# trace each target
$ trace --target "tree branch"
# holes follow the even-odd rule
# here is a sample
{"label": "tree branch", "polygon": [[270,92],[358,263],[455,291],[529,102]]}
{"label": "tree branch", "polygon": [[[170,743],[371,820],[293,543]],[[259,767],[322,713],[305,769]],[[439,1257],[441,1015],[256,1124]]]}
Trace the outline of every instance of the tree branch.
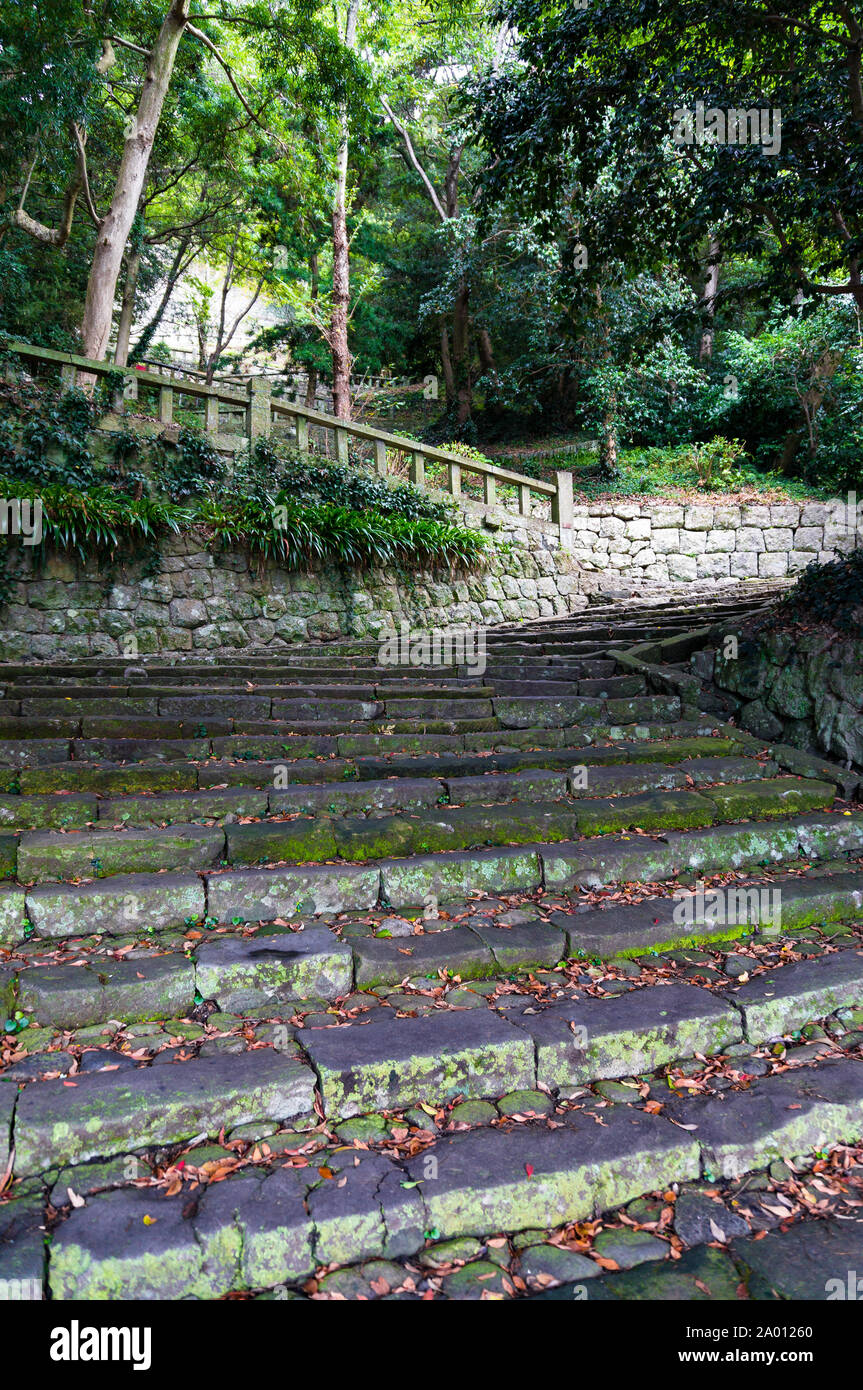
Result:
{"label": "tree branch", "polygon": [[93,224],[98,230],[101,224],[101,220],[95,207],[90,188],[87,167],[85,145],[85,138],[77,124],[73,121],[72,129],[77,149],[77,164],[86,207]]}
{"label": "tree branch", "polygon": [[443,222],[448,221],[447,216],[439,197],[430,179],[421,165],[416,154],[407,129],[396,117],[385,97],[381,94],[380,101],[386,114],[396,130],[401,135],[410,162],[421,178],[436,211]]}

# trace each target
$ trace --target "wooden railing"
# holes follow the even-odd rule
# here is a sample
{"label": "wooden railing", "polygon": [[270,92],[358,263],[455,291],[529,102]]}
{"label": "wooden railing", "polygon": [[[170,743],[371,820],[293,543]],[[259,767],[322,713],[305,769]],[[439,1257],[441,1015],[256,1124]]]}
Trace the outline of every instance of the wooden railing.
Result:
{"label": "wooden railing", "polygon": [[108,361],[94,361],[74,354],[15,342],[7,349],[32,365],[58,371],[65,388],[100,377],[123,380],[115,389],[112,412],[102,422],[102,428],[119,429],[122,416],[133,413],[142,391],[154,393],[157,415],[135,421],[143,431],[160,432],[176,424],[177,397],[190,397],[200,415],[199,423],[221,452],[232,454],[257,438],[275,433],[290,438],[301,453],[323,452],[340,463],[349,464],[349,440],[358,442],[377,474],[386,477],[406,461],[409,480],[420,489],[437,490],[493,507],[514,508],[522,517],[550,521],[558,528],[561,545],[571,546],[573,515],[573,485],[570,471],[557,470],[554,482],[536,479],[357,422],[342,419],[290,402],[272,399],[270,379],[262,376],[250,379],[245,393],[202,381],[135,368],[118,368]]}

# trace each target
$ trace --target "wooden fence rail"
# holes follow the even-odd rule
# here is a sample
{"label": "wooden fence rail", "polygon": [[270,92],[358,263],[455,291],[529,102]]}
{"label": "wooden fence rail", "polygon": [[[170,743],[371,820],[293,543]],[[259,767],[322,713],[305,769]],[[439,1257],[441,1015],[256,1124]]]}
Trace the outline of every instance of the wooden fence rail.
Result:
{"label": "wooden fence rail", "polygon": [[[349,463],[349,440],[363,445],[376,472],[385,477],[406,457],[410,481],[421,490],[437,490],[469,499],[478,485],[484,505],[516,509],[522,517],[549,520],[558,528],[561,546],[571,545],[573,513],[572,473],[559,469],[554,482],[536,479],[356,422],[342,419],[290,402],[272,399],[270,379],[256,376],[249,381],[245,393],[194,379],[133,368],[117,368],[111,362],[90,360],[79,355],[15,342],[7,348],[26,362],[58,371],[65,388],[100,377],[124,380],[114,393],[113,411],[102,423],[102,428],[119,429],[123,415],[131,413],[143,387],[156,392],[158,415],[149,428],[157,432],[173,425],[178,396],[194,399],[203,415],[203,427],[221,452],[232,454],[247,443],[275,432],[292,440],[301,454],[313,453],[313,442],[342,464]],[[234,432],[224,427],[240,424]]]}

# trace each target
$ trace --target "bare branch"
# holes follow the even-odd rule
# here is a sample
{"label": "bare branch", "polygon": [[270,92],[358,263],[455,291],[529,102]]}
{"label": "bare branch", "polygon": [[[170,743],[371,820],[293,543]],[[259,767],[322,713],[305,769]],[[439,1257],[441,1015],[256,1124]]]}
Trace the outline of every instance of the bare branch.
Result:
{"label": "bare branch", "polygon": [[85,145],[85,137],[77,124],[73,121],[72,129],[77,149],[77,165],[86,207],[94,226],[98,229],[102,223],[95,206],[90,189],[87,167]]}
{"label": "bare branch", "polygon": [[421,165],[415,151],[407,129],[396,117],[385,97],[381,95],[380,100],[386,114],[396,130],[402,137],[409,160],[421,178],[436,211],[443,222],[448,221],[447,216],[439,197],[430,179]]}

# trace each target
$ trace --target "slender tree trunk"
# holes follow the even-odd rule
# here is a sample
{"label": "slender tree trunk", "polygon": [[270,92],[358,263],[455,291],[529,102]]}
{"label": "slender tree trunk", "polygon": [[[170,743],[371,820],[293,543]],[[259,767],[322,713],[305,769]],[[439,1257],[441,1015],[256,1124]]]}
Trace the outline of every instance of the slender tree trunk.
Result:
{"label": "slender tree trunk", "polygon": [[452,357],[456,391],[457,410],[456,417],[458,426],[464,425],[470,417],[472,408],[472,395],[469,322],[469,290],[466,282],[461,280],[453,309],[453,340]]}
{"label": "slender tree trunk", "polygon": [[486,328],[479,328],[476,332],[476,340],[482,375],[494,375],[496,371],[493,349],[489,333]]}
{"label": "slender tree trunk", "polygon": [[126,245],[143,188],[155,137],[172,74],[177,52],[188,18],[190,0],[173,0],[148,59],[146,75],[133,126],[126,140],[109,211],[99,225],[87,289],[82,325],[83,354],[95,360],[104,359],[111,328],[116,287]]}
{"label": "slender tree trunk", "polygon": [[441,358],[447,408],[451,409],[455,407],[456,393],[455,377],[450,349],[449,330],[445,322],[441,328]]}
{"label": "slender tree trunk", "polygon": [[699,353],[700,361],[710,361],[712,357],[714,337],[714,326],[715,304],[719,280],[719,267],[720,247],[717,237],[711,236],[709,244],[708,259],[708,272],[702,295],[702,311],[706,321],[703,326]]}
{"label": "slender tree trunk", "polygon": [[[347,185],[349,145],[348,107],[343,106],[340,113],[340,135],[336,164],[336,187],[332,216],[333,242],[333,284],[330,335],[333,383],[333,413],[339,418],[350,419],[350,382],[351,360],[348,339],[348,320],[350,289],[349,247],[347,225]],[[344,41],[348,49],[355,49],[359,0],[349,0]]]}
{"label": "slender tree trunk", "polygon": [[120,316],[118,323],[117,340],[114,358],[115,366],[127,366],[137,286],[141,262],[141,255],[139,251],[129,251],[126,262],[126,270]]}
{"label": "slender tree trunk", "polygon": [[[318,382],[318,370],[316,365],[309,363],[307,367],[307,381],[305,403],[307,409],[315,408],[316,397]],[[316,252],[310,252],[309,257],[310,295],[313,306],[317,302],[319,291],[319,271],[318,256]]]}
{"label": "slender tree trunk", "polygon": [[191,241],[191,236],[187,233],[180,242],[169,272],[160,302],[151,318],[142,331],[128,357],[130,364],[138,361],[145,355],[166,311],[174,290],[180,278],[194,258],[194,252],[186,257]]}

